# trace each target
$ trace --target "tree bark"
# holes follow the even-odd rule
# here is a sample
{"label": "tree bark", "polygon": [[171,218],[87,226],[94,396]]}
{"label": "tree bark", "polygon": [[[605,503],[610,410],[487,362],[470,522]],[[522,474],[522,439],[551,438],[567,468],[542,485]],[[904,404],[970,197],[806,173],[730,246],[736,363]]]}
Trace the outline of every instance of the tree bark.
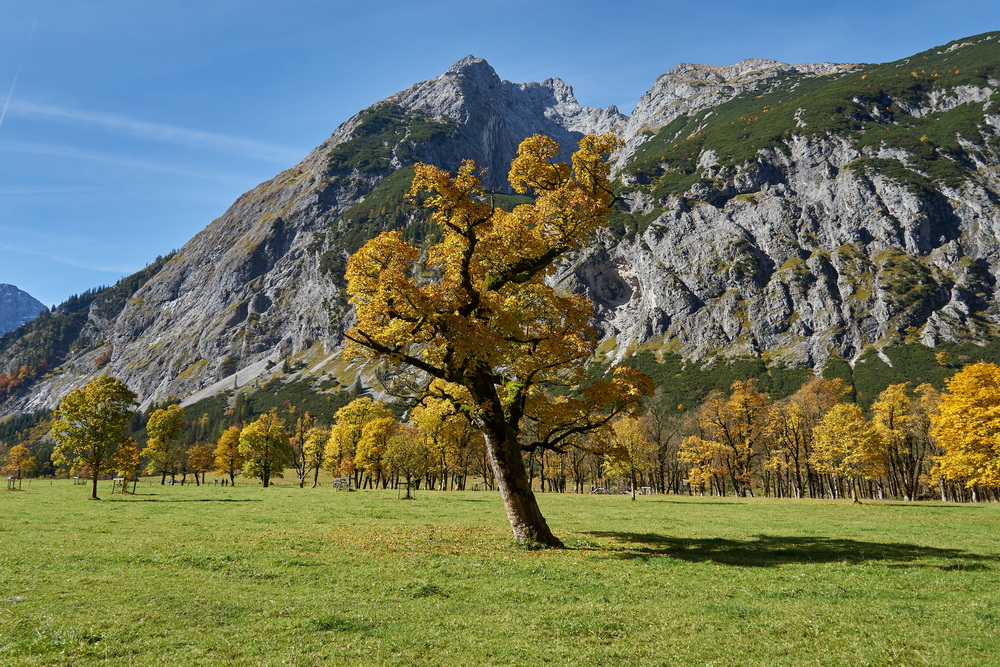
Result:
{"label": "tree bark", "polygon": [[528,543],[537,542],[553,548],[564,548],[563,543],[551,533],[546,521],[541,513],[531,488],[521,455],[520,446],[509,438],[499,436],[490,430],[485,431],[488,455],[515,539],[518,543]]}

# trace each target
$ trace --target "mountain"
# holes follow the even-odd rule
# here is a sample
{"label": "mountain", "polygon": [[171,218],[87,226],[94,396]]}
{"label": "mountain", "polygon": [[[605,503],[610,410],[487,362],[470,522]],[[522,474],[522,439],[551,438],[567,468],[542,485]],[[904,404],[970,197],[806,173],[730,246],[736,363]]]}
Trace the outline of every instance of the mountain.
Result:
{"label": "mountain", "polygon": [[17,328],[33,319],[47,307],[29,294],[12,285],[0,283],[0,335]]}
{"label": "mountain", "polygon": [[642,350],[700,360],[750,355],[773,362],[820,367],[832,354],[855,360],[866,350],[900,342],[987,341],[997,334],[996,276],[1000,275],[1000,110],[1000,34],[991,32],[882,65],[788,64],[754,58],[727,67],[681,64],[660,77],[631,113],[581,107],[560,79],[521,84],[503,81],[484,60],[467,56],[440,76],[411,87],[353,116],[298,164],[241,196],[228,211],[176,252],[113,287],[78,296],[17,333],[0,338],[0,372],[42,361],[56,370],[7,396],[0,410],[10,412],[50,407],[69,389],[108,369],[126,381],[146,401],[200,397],[269,377],[275,364],[350,384],[362,369],[346,366],[337,350],[352,317],[341,288],[345,261],[363,242],[384,229],[397,228],[410,240],[423,241],[431,233],[425,217],[403,198],[416,161],[453,169],[466,157],[482,166],[501,206],[520,201],[505,187],[504,176],[520,140],[534,133],[552,135],[568,150],[586,132],[616,132],[627,144],[616,159],[622,194],[609,231],[562,267],[557,279],[568,289],[584,292],[594,299],[604,358],[618,360]]}

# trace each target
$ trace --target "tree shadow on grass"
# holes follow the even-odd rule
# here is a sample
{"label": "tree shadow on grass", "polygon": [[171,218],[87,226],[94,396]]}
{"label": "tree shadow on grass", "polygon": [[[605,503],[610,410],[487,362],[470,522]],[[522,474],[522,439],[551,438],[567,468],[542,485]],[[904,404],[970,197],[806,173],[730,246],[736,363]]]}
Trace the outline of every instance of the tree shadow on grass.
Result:
{"label": "tree shadow on grass", "polygon": [[[900,543],[867,542],[855,540],[812,536],[807,537],[758,535],[746,540],[715,538],[697,539],[665,536],[652,533],[601,531],[588,534],[601,538],[610,538],[621,544],[621,548],[612,550],[616,558],[645,560],[657,556],[665,556],[690,562],[706,562],[745,567],[772,567],[788,564],[812,564],[833,563],[856,564],[881,562],[893,567],[934,567],[945,570],[977,570],[992,569],[1000,560],[999,556],[975,554],[958,549],[940,548]],[[945,564],[925,563],[926,559],[948,559],[953,562]]]}

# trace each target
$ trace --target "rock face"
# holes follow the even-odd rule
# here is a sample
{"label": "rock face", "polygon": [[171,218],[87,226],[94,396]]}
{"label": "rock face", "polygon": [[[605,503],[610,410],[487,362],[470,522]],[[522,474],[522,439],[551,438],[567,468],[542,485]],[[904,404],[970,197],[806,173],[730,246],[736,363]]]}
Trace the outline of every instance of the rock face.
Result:
{"label": "rock face", "polygon": [[[984,340],[994,335],[1000,312],[995,280],[1000,274],[1000,97],[1000,49],[995,35],[987,35],[885,66],[799,65],[748,59],[727,68],[680,64],[658,79],[628,118],[616,109],[583,108],[560,79],[522,85],[501,80],[486,61],[467,56],[439,77],[415,85],[352,117],[297,165],[240,197],[227,212],[145,276],[79,310],[73,327],[51,327],[63,308],[48,316],[49,330],[71,331],[71,338],[47,345],[49,366],[59,369],[0,404],[2,413],[51,407],[67,391],[108,370],[126,381],[146,402],[200,396],[249,383],[289,359],[309,373],[354,381],[337,352],[351,315],[342,292],[343,267],[349,254],[382,229],[397,228],[417,242],[426,234],[420,214],[402,200],[415,161],[453,169],[466,157],[487,168],[487,184],[504,193],[506,170],[520,140],[535,133],[552,136],[568,149],[586,132],[615,132],[626,144],[616,161],[624,187],[612,229],[560,269],[557,279],[595,301],[595,320],[609,358],[619,359],[641,348],[677,352],[691,358],[746,354],[816,367],[833,353],[855,359],[865,347],[899,341]],[[30,361],[29,335],[0,343],[0,372]]]}
{"label": "rock face", "polygon": [[0,283],[0,334],[11,331],[32,320],[47,307],[29,294],[12,285]]}
{"label": "rock face", "polygon": [[640,345],[680,352],[689,357],[759,355],[769,359],[818,367],[834,352],[852,360],[869,344],[917,340],[931,346],[942,340],[984,340],[994,335],[999,316],[994,284],[1000,272],[998,249],[1000,178],[995,166],[982,172],[976,181],[942,193],[917,195],[904,185],[876,173],[856,174],[846,167],[863,156],[843,142],[791,140],[783,151],[764,151],[736,195],[719,204],[675,199],[640,233],[605,250],[595,251],[562,275],[567,283],[583,290],[596,302],[603,335],[617,339],[616,358]]}

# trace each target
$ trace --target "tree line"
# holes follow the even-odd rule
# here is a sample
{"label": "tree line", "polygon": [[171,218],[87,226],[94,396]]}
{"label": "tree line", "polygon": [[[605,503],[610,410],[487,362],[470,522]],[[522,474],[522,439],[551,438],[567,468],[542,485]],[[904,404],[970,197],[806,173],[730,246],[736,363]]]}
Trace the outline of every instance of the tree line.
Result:
{"label": "tree line", "polygon": [[[774,402],[751,381],[735,381],[727,392],[714,391],[700,406],[665,406],[662,396],[653,395],[638,414],[623,415],[559,448],[526,451],[522,457],[532,485],[542,492],[631,492],[807,498],[886,498],[972,501],[1000,498],[1000,365],[975,362],[947,379],[943,393],[928,385],[894,384],[883,390],[868,412],[848,400],[850,389],[841,379],[812,378],[789,397]],[[63,399],[52,428],[57,444],[53,458],[73,475],[94,479],[109,475],[132,479],[144,473],[166,480],[204,484],[208,473],[234,484],[238,477],[259,480],[264,487],[291,471],[299,487],[318,485],[321,470],[345,481],[348,487],[465,490],[477,483],[494,489],[495,480],[481,431],[448,400],[428,396],[399,419],[384,403],[362,395],[336,411],[330,424],[294,408],[274,409],[245,424],[231,424],[216,441],[182,442],[181,433],[188,418],[177,404],[153,411],[146,422],[147,441],[143,447],[126,433],[136,398],[121,381],[106,375]],[[0,455],[3,474],[19,478],[39,471],[27,448],[17,444]]]}
{"label": "tree line", "polygon": [[1000,443],[994,435],[1000,431],[1000,366],[988,363],[970,364],[945,381],[946,390],[940,393],[929,384],[894,383],[880,393],[867,412],[849,399],[850,388],[839,379],[812,378],[790,397],[774,402],[751,381],[734,381],[728,392],[714,391],[701,405],[691,410],[660,405],[640,416],[621,419],[612,428],[609,472],[618,472],[628,487],[647,486],[660,492],[769,497],[938,499],[956,501],[1000,498]]}

